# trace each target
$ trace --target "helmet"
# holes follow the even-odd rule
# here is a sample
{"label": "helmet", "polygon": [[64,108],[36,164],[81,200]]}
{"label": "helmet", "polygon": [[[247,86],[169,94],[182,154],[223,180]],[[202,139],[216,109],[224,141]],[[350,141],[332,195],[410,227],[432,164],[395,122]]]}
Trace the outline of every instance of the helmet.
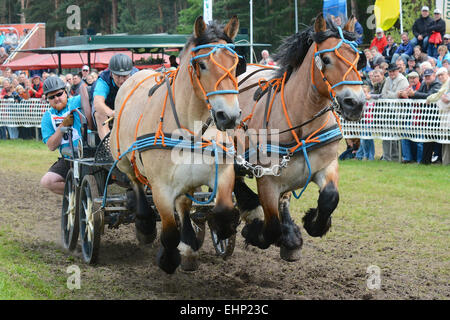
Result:
{"label": "helmet", "polygon": [[125,76],[130,74],[133,68],[133,63],[131,58],[124,54],[121,53],[114,55],[111,59],[109,63],[109,68],[111,72],[117,75],[124,76]]}
{"label": "helmet", "polygon": [[52,92],[61,89],[65,89],[66,87],[65,83],[57,76],[50,76],[52,77],[48,77],[44,82],[43,87],[44,94],[46,95],[50,92]]}

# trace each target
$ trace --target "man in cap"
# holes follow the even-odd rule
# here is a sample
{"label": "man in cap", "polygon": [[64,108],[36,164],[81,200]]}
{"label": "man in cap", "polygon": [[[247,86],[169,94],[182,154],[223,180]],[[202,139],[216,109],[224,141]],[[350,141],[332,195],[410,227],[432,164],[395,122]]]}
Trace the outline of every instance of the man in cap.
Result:
{"label": "man in cap", "polygon": [[[428,50],[427,49],[428,56],[436,58],[438,57],[438,53],[437,49],[439,45],[443,43],[442,39],[444,38],[445,33],[446,29],[446,25],[445,21],[441,18],[441,12],[439,9],[435,9],[434,12],[434,19],[433,23],[429,26],[428,31],[430,35],[429,41]],[[441,37],[441,41],[436,41],[438,42],[433,43],[432,39],[433,37],[433,33],[439,33]]]}
{"label": "man in cap", "polygon": [[433,19],[429,15],[429,6],[423,6],[421,10],[421,16],[415,22],[412,29],[414,37],[411,41],[413,47],[420,44],[422,52],[427,52],[429,35],[429,28],[433,22]]}
{"label": "man in cap", "polygon": [[388,43],[386,37],[382,28],[377,28],[376,31],[376,35],[372,41],[369,48],[370,50],[372,47],[376,47],[378,50],[378,52],[382,54],[384,50]]}
{"label": "man in cap", "polygon": [[[398,99],[400,96],[400,92],[408,87],[409,83],[405,76],[400,73],[398,67],[395,63],[391,63],[387,71],[388,71],[389,76],[386,80],[381,94],[381,99]],[[383,140],[382,143],[383,148],[383,152],[382,159],[386,161],[399,161],[398,140]],[[389,112],[389,110],[386,111]]]}
{"label": "man in cap", "polygon": [[85,65],[82,68],[82,79],[85,83],[86,81],[86,79],[89,74],[90,68],[89,70],[89,66]]}
{"label": "man in cap", "polygon": [[100,74],[98,80],[93,85],[91,89],[93,97],[93,112],[99,136],[102,140],[110,131],[109,124],[104,122],[115,115],[114,111],[115,107],[114,103],[118,91],[120,87],[130,76],[138,71],[138,69],[134,67],[131,58],[125,54],[119,53],[112,57],[109,64],[109,68],[105,70]]}
{"label": "man in cap", "polygon": [[63,128],[72,127],[72,134],[73,146],[76,147],[81,134],[81,122],[78,114],[74,115],[72,112],[76,109],[80,108],[80,96],[68,98],[65,84],[58,76],[50,76],[45,81],[43,87],[43,91],[51,108],[46,111],[43,116],[41,122],[42,137],[44,142],[51,151],[59,149],[61,157],[52,165],[47,173],[42,178],[40,182],[41,186],[57,194],[64,194],[64,187],[66,175],[70,168],[64,158],[63,149],[70,147],[69,137]]}
{"label": "man in cap", "polygon": [[410,74],[411,72],[416,71],[416,70],[418,66],[416,65],[416,61],[413,55],[409,57],[408,61],[408,65],[406,70],[406,74]]}
{"label": "man in cap", "polygon": [[33,98],[41,98],[44,93],[43,88],[43,83],[38,75],[34,75],[32,79],[32,85],[30,89],[30,97]]}
{"label": "man in cap", "polygon": [[444,37],[443,43],[446,47],[447,46],[448,51],[450,52],[450,34],[445,34]]}

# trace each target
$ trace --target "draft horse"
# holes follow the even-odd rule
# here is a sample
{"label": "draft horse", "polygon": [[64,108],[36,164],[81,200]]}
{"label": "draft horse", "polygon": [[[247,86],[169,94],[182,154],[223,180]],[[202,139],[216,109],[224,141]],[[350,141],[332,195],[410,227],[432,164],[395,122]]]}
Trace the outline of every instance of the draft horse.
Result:
{"label": "draft horse", "polygon": [[[346,120],[355,121],[361,118],[365,101],[361,79],[358,72],[358,62],[365,63],[360,57],[355,42],[357,35],[354,31],[355,19],[350,19],[343,29],[328,21],[321,14],[316,18],[314,26],[288,37],[280,47],[275,57],[280,68],[273,70],[256,66],[249,67],[246,73],[239,77],[239,101],[243,114],[243,121],[248,129],[268,129],[266,152],[278,152],[277,160],[282,157],[286,161],[279,163],[281,170],[268,170],[269,174],[257,177],[257,195],[245,184],[242,177],[237,176],[234,190],[239,207],[246,223],[242,233],[247,243],[264,249],[273,244],[280,246],[280,254],[283,259],[290,261],[299,259],[301,246],[303,242],[299,227],[293,221],[289,212],[289,204],[291,192],[307,185],[310,180],[314,181],[320,188],[317,208],[311,208],[303,218],[304,229],[313,237],[324,236],[331,226],[331,215],[339,202],[338,183],[338,143],[342,136],[338,127],[339,119],[335,114],[339,111]],[[270,148],[270,129],[280,129],[276,134],[281,148]],[[237,165],[237,173],[243,169]],[[247,137],[252,141],[252,136]]]}
{"label": "draft horse", "polygon": [[[136,199],[136,233],[140,242],[148,243],[154,240],[156,234],[154,214],[145,197],[144,185],[150,186],[154,203],[161,218],[161,246],[157,255],[157,265],[167,273],[173,273],[183,260],[180,253],[187,262],[186,269],[193,268],[192,256],[196,255],[199,248],[189,215],[193,199],[185,195],[192,195],[195,188],[204,185],[217,189],[215,206],[212,212],[213,223],[217,228],[217,234],[220,239],[226,239],[235,233],[239,218],[239,212],[234,207],[232,196],[234,181],[233,164],[205,164],[196,164],[173,161],[172,136],[177,132],[191,137],[202,133],[194,132],[196,121],[206,122],[210,116],[219,130],[233,129],[239,123],[240,111],[238,99],[237,82],[235,73],[240,59],[234,49],[233,40],[238,32],[239,24],[237,17],[233,17],[225,27],[212,23],[207,26],[201,16],[195,22],[193,35],[186,44],[181,55],[180,66],[174,71],[159,74],[149,70],[143,70],[133,75],[121,86],[114,105],[122,107],[116,114],[110,137],[111,151],[119,169],[129,177]],[[175,208],[181,219],[181,235],[176,223]]]}

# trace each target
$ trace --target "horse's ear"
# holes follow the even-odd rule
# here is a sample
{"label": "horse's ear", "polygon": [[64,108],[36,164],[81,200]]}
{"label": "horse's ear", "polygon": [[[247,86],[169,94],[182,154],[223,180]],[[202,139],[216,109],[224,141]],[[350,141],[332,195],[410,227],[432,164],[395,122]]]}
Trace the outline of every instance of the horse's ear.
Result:
{"label": "horse's ear", "polygon": [[320,13],[316,18],[314,26],[314,29],[316,33],[318,32],[322,32],[326,31],[327,25],[326,27],[326,22],[324,18],[323,13]]}
{"label": "horse's ear", "polygon": [[239,21],[237,17],[238,16],[233,16],[225,27],[224,29],[224,33],[231,39],[234,40],[234,39],[238,33],[239,29]]}
{"label": "horse's ear", "polygon": [[194,26],[194,36],[197,38],[201,36],[205,31],[206,29],[206,25],[202,16],[198,16],[196,20]]}
{"label": "horse's ear", "polygon": [[346,31],[350,32],[354,32],[355,28],[356,20],[356,18],[352,15],[346,24],[343,29]]}

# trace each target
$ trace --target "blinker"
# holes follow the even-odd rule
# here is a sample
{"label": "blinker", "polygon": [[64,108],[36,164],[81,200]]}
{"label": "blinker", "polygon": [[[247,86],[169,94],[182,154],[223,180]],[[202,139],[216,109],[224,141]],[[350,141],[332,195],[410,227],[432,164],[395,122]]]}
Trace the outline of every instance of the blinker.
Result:
{"label": "blinker", "polygon": [[318,55],[316,55],[315,58],[315,63],[318,69],[322,71],[324,67],[324,64],[322,58]]}

